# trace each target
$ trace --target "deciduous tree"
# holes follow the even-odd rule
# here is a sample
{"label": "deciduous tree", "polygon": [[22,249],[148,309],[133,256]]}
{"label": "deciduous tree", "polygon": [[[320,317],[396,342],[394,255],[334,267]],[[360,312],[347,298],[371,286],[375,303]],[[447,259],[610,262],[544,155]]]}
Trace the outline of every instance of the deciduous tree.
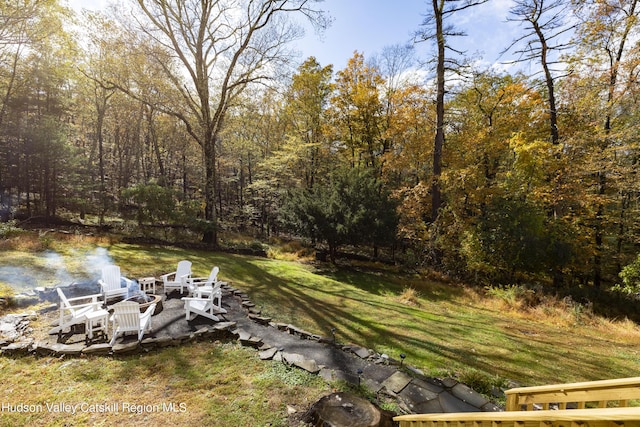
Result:
{"label": "deciduous tree", "polygon": [[511,45],[506,50],[515,49],[519,57],[515,62],[521,62],[538,61],[543,73],[547,91],[550,142],[554,145],[560,143],[560,136],[558,128],[558,115],[555,88],[555,83],[558,73],[563,71],[560,62],[559,55],[571,47],[571,32],[575,26],[567,23],[569,14],[571,10],[569,2],[565,0],[516,0],[510,11],[511,16],[510,20],[526,23],[525,33],[517,37]]}
{"label": "deciduous tree", "polygon": [[145,19],[141,19],[139,28],[157,42],[174,52],[179,65],[163,63],[167,77],[182,95],[183,109],[178,110],[169,105],[163,105],[164,111],[175,115],[184,121],[188,132],[202,148],[206,174],[204,194],[206,203],[205,217],[211,226],[204,232],[203,241],[217,245],[216,189],[218,178],[216,174],[219,138],[225,116],[247,86],[267,80],[289,56],[286,44],[300,35],[299,28],[286,22],[287,16],[297,13],[310,18],[314,23],[322,24],[322,14],[312,7],[317,0],[244,0],[239,2],[223,0],[138,0],[138,4]]}
{"label": "deciduous tree", "polygon": [[435,42],[436,48],[436,96],[435,100],[436,110],[436,132],[433,147],[433,158],[431,192],[432,203],[431,210],[431,221],[436,221],[442,204],[442,195],[440,179],[442,171],[442,155],[445,139],[445,108],[446,74],[447,69],[455,70],[456,60],[447,56],[447,52],[461,53],[451,47],[450,38],[464,35],[464,33],[456,29],[450,21],[455,14],[462,11],[486,2],[488,0],[432,0],[426,17],[422,24],[422,29],[416,33],[417,39],[424,41],[429,40]]}
{"label": "deciduous tree", "polygon": [[[595,246],[593,258],[593,282],[596,287],[601,287],[603,258],[609,253],[611,258],[618,258],[616,275],[621,269],[620,259],[623,243],[627,238],[629,202],[636,195],[636,189],[623,184],[628,176],[635,174],[636,155],[634,131],[630,134],[631,119],[629,113],[635,109],[636,102],[630,99],[635,98],[640,61],[640,52],[633,42],[639,35],[638,16],[640,9],[637,0],[623,1],[598,0],[594,1],[585,0],[575,3],[581,22],[578,27],[576,41],[578,48],[571,64],[577,76],[569,86],[591,102],[585,103],[578,101],[584,112],[591,112],[594,122],[581,122],[582,128],[578,129],[572,143],[584,146],[591,154],[586,162],[594,191],[588,196],[593,202],[594,215],[591,221]],[[614,248],[607,250],[605,242],[606,235],[615,235],[616,243]],[[588,76],[588,81],[579,77]]]}
{"label": "deciduous tree", "polygon": [[386,122],[384,118],[384,105],[382,100],[384,81],[379,70],[373,65],[366,64],[363,54],[355,52],[344,70],[340,70],[336,74],[334,94],[331,100],[331,113],[335,139],[342,144],[346,161],[353,167],[361,165],[375,169],[380,173],[380,159],[388,147],[385,140]]}

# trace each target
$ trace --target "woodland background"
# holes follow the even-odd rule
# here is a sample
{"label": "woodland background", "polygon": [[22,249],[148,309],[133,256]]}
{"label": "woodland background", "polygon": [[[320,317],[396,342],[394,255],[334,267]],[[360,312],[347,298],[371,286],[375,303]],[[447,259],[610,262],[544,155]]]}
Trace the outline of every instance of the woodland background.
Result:
{"label": "woodland background", "polygon": [[344,69],[296,57],[287,44],[301,35],[298,19],[307,19],[321,29],[328,23],[317,1],[195,1],[143,0],[126,2],[106,13],[75,13],[56,0],[18,0],[0,3],[0,215],[3,221],[41,218],[46,222],[65,220],[114,226],[130,223],[182,230],[182,237],[217,246],[222,229],[263,237],[301,237],[326,248],[333,261],[342,247],[414,266],[429,266],[461,280],[491,286],[526,283],[551,289],[635,297],[640,276],[638,207],[640,66],[637,0],[517,0],[510,16],[524,25],[511,46],[504,46],[528,67],[481,68],[477,59],[449,48],[448,41],[461,34],[454,28],[455,13],[478,2],[446,1],[426,5],[424,26],[415,29],[415,42],[433,44],[433,57],[416,59],[412,46],[390,46],[371,58],[356,51]]}

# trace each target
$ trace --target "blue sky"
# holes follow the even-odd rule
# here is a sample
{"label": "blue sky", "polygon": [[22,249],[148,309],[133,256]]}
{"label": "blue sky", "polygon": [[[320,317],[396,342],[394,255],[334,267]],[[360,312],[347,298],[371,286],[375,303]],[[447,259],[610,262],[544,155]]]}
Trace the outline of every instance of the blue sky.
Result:
{"label": "blue sky", "polygon": [[[314,55],[322,65],[334,64],[334,71],[343,69],[356,49],[368,58],[382,51],[385,46],[408,43],[411,39],[412,33],[418,29],[430,4],[430,0],[324,0],[319,6],[333,18],[333,22],[321,38],[309,27],[304,39],[296,42],[295,47],[302,52],[301,60]],[[512,0],[490,0],[484,4],[454,15],[456,27],[465,31],[469,36],[458,38],[452,42],[470,55],[479,53],[485,66],[496,63],[501,50],[508,46],[518,33],[519,29],[515,24],[506,22]],[[70,5],[77,9],[83,8],[98,9],[104,8],[109,0],[68,0]],[[423,44],[417,46],[418,54],[424,57],[429,53],[428,45]]]}
{"label": "blue sky", "polygon": [[[305,57],[314,55],[322,65],[333,64],[335,70],[343,69],[355,50],[365,54],[365,59],[381,51],[385,46],[408,43],[412,38],[412,33],[418,30],[431,3],[425,0],[326,0],[320,5],[335,19],[321,40],[312,30],[307,31],[307,36],[298,45]],[[465,31],[469,36],[457,38],[451,42],[469,55],[478,53],[483,59],[483,64],[488,65],[497,62],[500,53],[515,37],[519,30],[518,26],[506,21],[512,0],[489,0],[489,2],[454,15],[456,27]],[[426,56],[430,53],[429,44],[422,43],[416,46],[419,55]]]}
{"label": "blue sky", "polygon": [[315,56],[322,65],[333,64],[336,70],[344,68],[348,60],[356,50],[364,54],[366,58],[380,52],[386,46],[407,43],[411,38],[412,32],[418,29],[422,21],[426,6],[425,0],[326,0],[319,6],[333,18],[332,24],[324,33],[321,39],[309,28],[305,39],[297,43],[298,47],[303,53],[304,57]]}

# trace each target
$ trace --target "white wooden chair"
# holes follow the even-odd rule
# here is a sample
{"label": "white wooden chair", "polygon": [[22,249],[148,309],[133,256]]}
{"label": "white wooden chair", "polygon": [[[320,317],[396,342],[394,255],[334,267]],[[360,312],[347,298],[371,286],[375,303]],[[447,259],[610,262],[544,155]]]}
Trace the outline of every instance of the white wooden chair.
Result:
{"label": "white wooden chair", "polygon": [[217,285],[219,286],[222,283],[217,280],[217,278],[219,271],[219,267],[216,266],[212,268],[209,277],[200,277],[194,278],[192,277],[187,279],[187,287],[189,292],[189,296],[193,296],[196,291],[203,288],[210,289]]}
{"label": "white wooden chair", "polygon": [[[221,319],[216,315],[227,313],[226,309],[221,307],[221,296],[216,293],[213,289],[206,290],[202,289],[197,289],[195,292],[193,297],[183,297],[182,299],[185,304],[185,312],[187,321],[193,320],[196,316],[200,315],[218,322]],[[218,306],[214,305],[214,298],[218,297]]]}
{"label": "white wooden chair", "polygon": [[115,265],[109,265],[102,268],[102,276],[98,283],[100,284],[105,301],[117,297],[126,297],[128,290],[126,287],[122,287],[121,278],[120,267]]}
{"label": "white wooden chair", "polygon": [[177,270],[173,272],[165,274],[159,277],[162,279],[164,288],[164,293],[167,294],[172,291],[178,289],[182,295],[185,288],[188,288],[188,280],[191,276],[191,267],[192,263],[187,260],[183,260],[178,263]]}
{"label": "white wooden chair", "polygon": [[142,314],[140,311],[140,304],[134,301],[122,301],[113,305],[114,312],[111,318],[113,335],[110,344],[112,347],[114,345],[117,337],[128,332],[132,332],[138,334],[138,341],[141,341],[145,332],[151,331],[151,317],[155,310],[156,304],[151,304]]}
{"label": "white wooden chair", "polygon": [[[104,295],[99,294],[95,294],[70,298],[65,295],[61,288],[56,289],[60,299],[59,310],[59,321],[58,325],[49,331],[49,334],[62,333],[63,330],[77,324],[84,324],[88,313],[102,309],[103,301],[98,300]],[[85,302],[80,303],[81,300]]]}

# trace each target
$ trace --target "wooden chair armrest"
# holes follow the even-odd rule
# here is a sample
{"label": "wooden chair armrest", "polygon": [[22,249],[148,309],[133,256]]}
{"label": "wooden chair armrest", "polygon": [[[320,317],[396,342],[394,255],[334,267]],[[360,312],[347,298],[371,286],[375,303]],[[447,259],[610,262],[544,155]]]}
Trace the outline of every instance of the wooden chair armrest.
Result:
{"label": "wooden chair armrest", "polygon": [[141,320],[152,316],[154,312],[156,307],[156,303],[151,303],[141,315]]}
{"label": "wooden chair armrest", "polygon": [[80,296],[71,298],[67,298],[67,301],[71,302],[73,301],[77,301],[85,299],[91,299],[91,303],[93,303],[97,302],[97,299],[102,297],[102,294],[90,294],[92,295]]}
{"label": "wooden chair armrest", "polygon": [[607,401],[626,401],[630,399],[636,399],[640,397],[640,377],[629,378],[549,385],[515,388],[505,391],[507,399],[506,406],[507,411],[517,411],[526,405],[530,410],[533,405],[543,405],[544,409],[551,403],[560,403],[560,409],[565,409],[566,403],[577,403],[579,408],[583,408],[586,402],[599,402],[601,407],[605,407]]}
{"label": "wooden chair armrest", "polygon": [[167,273],[160,276],[160,278],[164,281],[166,281],[167,280],[169,276],[177,274],[177,272],[175,271],[173,272]]}

